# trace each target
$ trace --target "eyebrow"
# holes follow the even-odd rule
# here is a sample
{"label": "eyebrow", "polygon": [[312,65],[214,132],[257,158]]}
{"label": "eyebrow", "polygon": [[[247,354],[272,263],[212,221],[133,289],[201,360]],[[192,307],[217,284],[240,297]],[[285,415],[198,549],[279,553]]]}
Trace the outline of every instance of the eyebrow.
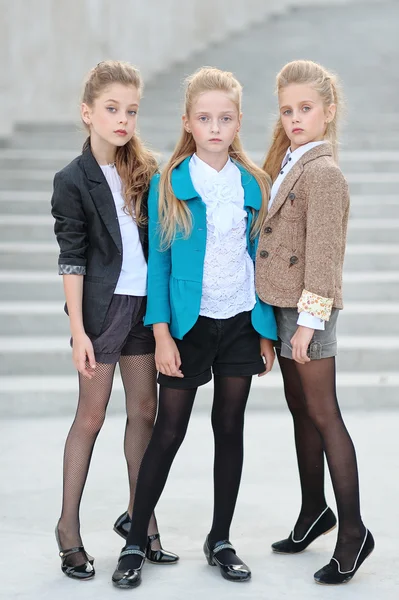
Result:
{"label": "eyebrow", "polygon": [[[312,103],[310,104],[315,104],[315,102],[311,100],[302,100],[298,103],[303,104],[307,104]],[[292,105],[284,105],[280,107],[280,110],[284,108],[287,108],[291,106]]]}
{"label": "eyebrow", "polygon": [[[207,111],[203,110],[205,111],[198,110],[200,111],[196,111],[195,114],[199,114],[210,115],[211,113]],[[233,114],[236,112],[232,110],[223,110],[225,111],[221,111],[220,114]]]}
{"label": "eyebrow", "polygon": [[[112,102],[116,104],[120,104],[119,103],[117,100],[112,99],[108,99],[104,101],[107,102]],[[136,103],[132,103],[128,106],[138,106],[138,104]]]}

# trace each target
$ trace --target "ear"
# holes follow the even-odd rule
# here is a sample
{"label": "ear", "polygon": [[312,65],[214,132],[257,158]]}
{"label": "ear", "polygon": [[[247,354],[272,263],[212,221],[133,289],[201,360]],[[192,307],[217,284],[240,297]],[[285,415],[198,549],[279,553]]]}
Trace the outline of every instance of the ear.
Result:
{"label": "ear", "polygon": [[183,125],[184,128],[187,133],[191,133],[191,129],[189,123],[187,115],[183,115],[182,117],[182,121]]}
{"label": "ear", "polygon": [[336,113],[336,104],[331,104],[326,110],[326,123],[329,123],[333,121],[335,117]]}
{"label": "ear", "polygon": [[91,110],[89,106],[85,103],[82,103],[81,106],[81,117],[84,123],[89,126],[91,123]]}

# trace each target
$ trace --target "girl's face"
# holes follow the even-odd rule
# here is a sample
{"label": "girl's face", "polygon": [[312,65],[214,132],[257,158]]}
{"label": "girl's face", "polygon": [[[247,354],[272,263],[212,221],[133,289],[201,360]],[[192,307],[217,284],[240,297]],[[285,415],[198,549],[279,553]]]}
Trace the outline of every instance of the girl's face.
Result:
{"label": "girl's face", "polygon": [[237,106],[228,94],[222,91],[216,90],[203,93],[194,102],[189,115],[183,115],[183,123],[186,130],[192,133],[196,146],[196,152],[199,157],[204,160],[211,155],[222,153],[226,153],[226,161],[229,147],[240,128],[242,115],[238,113]]}
{"label": "girl's face", "polygon": [[291,152],[299,147],[310,142],[319,141],[323,140],[326,132],[327,123],[333,120],[336,110],[335,104],[325,107],[320,94],[311,86],[307,84],[292,84],[282,89],[279,94],[279,105],[281,121],[286,134],[290,140],[291,144]]}
{"label": "girl's face", "polygon": [[81,115],[84,122],[89,126],[90,130],[91,143],[97,148],[99,144],[105,147],[110,145],[116,147],[125,145],[132,137],[136,129],[137,115],[140,99],[139,91],[133,86],[129,86],[118,83],[113,83],[102,91],[102,92],[95,100],[92,106],[83,103],[81,107]]}

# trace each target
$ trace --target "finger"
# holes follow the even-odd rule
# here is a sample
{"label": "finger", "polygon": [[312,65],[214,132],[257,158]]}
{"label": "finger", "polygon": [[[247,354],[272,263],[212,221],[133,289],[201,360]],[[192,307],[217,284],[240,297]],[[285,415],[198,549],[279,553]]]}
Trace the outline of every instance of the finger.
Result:
{"label": "finger", "polygon": [[90,368],[94,370],[96,367],[96,362],[93,347],[91,344],[86,350],[87,360],[90,366]]}

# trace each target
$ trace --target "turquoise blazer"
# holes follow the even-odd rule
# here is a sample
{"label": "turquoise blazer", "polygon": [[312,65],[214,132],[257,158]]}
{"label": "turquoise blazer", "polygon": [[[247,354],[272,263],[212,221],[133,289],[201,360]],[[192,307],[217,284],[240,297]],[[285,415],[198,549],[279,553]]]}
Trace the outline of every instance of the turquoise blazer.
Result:
{"label": "turquoise blazer", "polygon": [[[199,316],[202,293],[203,270],[206,246],[207,227],[206,220],[206,206],[195,190],[189,172],[189,156],[173,170],[171,180],[173,191],[178,199],[187,203],[192,215],[192,233],[185,240],[182,234],[177,234],[175,239],[167,250],[161,250],[158,207],[159,199],[159,174],[154,175],[150,187],[148,202],[149,230],[148,291],[145,325],[150,326],[156,323],[168,323],[171,335],[180,340],[193,327]],[[261,206],[261,191],[255,178],[238,163],[236,163],[241,172],[241,176],[244,193],[244,207],[248,214],[247,225],[247,240],[249,255],[255,260],[258,240],[250,241],[250,229],[253,217],[252,209],[259,210]],[[272,306],[262,302],[256,295],[256,303],[252,311],[252,324],[261,337],[277,340],[277,328]]]}

